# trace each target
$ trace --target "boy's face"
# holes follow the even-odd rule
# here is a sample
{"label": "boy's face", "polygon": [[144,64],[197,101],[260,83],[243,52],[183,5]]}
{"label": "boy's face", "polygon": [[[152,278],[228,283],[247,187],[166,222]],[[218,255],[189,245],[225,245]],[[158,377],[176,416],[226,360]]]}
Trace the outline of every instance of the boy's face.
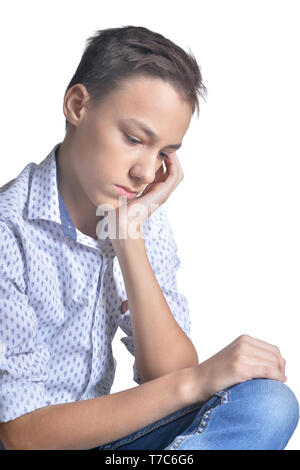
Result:
{"label": "boy's face", "polygon": [[[184,102],[173,86],[161,79],[144,77],[136,77],[125,81],[122,88],[107,96],[104,102],[94,108],[90,108],[83,103],[88,96],[86,89],[83,85],[75,85],[72,92],[69,96],[68,106],[71,111],[72,135],[72,172],[79,186],[79,193],[83,192],[94,206],[104,203],[119,207],[119,194],[115,185],[124,186],[140,193],[150,183],[154,180],[156,171],[161,167],[164,158],[163,154],[169,154],[177,151],[169,145],[181,144],[190,123],[192,113],[190,105]],[[157,135],[156,139],[147,135],[130,119],[134,119],[143,122]],[[131,143],[126,134],[131,138],[141,143]],[[70,114],[65,116],[70,120]]]}

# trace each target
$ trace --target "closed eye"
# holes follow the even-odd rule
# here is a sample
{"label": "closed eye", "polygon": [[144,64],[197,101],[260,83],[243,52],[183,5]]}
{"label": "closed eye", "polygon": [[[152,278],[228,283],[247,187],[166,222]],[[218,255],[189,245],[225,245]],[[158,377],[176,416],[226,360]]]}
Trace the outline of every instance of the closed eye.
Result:
{"label": "closed eye", "polygon": [[[125,133],[125,135],[128,141],[134,144],[141,144],[143,143],[131,137]],[[164,157],[162,158],[167,158],[168,160],[168,154],[162,153],[160,154]]]}

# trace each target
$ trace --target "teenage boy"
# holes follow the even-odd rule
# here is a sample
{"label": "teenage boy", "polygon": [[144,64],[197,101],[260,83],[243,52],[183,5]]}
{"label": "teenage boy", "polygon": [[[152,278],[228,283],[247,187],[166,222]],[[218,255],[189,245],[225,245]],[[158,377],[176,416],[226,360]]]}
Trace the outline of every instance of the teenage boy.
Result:
{"label": "teenage boy", "polygon": [[[184,177],[176,150],[180,148],[198,102],[198,95],[205,92],[200,70],[193,56],[159,34],[142,27],[129,26],[100,31],[92,38],[65,93],[63,107],[66,123],[66,135],[40,164],[29,163],[17,177],[2,188],[0,198],[0,437],[6,449],[278,449],[285,447],[297,424],[299,412],[296,398],[285,382],[285,363],[277,347],[247,335],[242,335],[205,362],[199,364],[196,350],[190,339],[190,323],[187,300],[177,289],[176,276],[180,263],[173,234],[162,206]],[[138,386],[110,395],[116,363],[112,353],[112,340],[119,325],[126,334],[122,341],[134,357],[134,379]],[[184,217],[183,208],[179,208],[180,217],[188,232],[188,222]],[[200,335],[205,333],[206,323],[202,318]]]}

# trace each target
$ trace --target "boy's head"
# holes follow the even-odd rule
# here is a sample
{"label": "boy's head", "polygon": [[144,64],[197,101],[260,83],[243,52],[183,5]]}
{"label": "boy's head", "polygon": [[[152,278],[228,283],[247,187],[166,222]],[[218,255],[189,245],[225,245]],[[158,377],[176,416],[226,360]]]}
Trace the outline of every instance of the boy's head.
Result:
{"label": "boy's head", "polygon": [[[194,57],[163,36],[143,27],[127,26],[120,28],[112,28],[98,31],[96,35],[87,40],[88,44],[75,73],[65,92],[63,109],[66,120],[66,135],[62,146],[69,149],[65,153],[72,154],[72,169],[73,177],[94,207],[104,203],[109,203],[117,207],[119,196],[114,185],[124,186],[139,192],[154,180],[155,174],[168,154],[175,152],[180,145],[196,108],[199,116],[198,94],[205,98],[206,91],[198,65]],[[133,120],[144,122],[157,136],[147,135]]]}

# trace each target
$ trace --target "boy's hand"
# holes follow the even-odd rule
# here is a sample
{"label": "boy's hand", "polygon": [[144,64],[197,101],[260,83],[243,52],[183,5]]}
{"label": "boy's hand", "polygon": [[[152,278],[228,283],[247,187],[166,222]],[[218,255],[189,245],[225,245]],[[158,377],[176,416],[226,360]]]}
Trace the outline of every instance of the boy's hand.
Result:
{"label": "boy's hand", "polygon": [[154,181],[148,185],[142,194],[138,197],[120,206],[116,210],[116,230],[117,238],[111,241],[115,247],[120,241],[118,236],[121,232],[121,239],[142,238],[141,231],[141,227],[145,220],[161,205],[166,202],[171,194],[183,179],[184,175],[176,153],[169,154],[169,158],[164,160],[166,165],[166,170],[164,174],[163,165],[157,170]]}
{"label": "boy's hand", "polygon": [[166,201],[170,195],[181,181],[184,177],[184,175],[178,158],[176,152],[169,154],[168,158],[164,160],[166,167],[166,171],[164,174],[163,165],[157,170],[155,178],[153,182],[149,184],[143,192],[142,195],[129,202],[128,206],[132,204],[137,201],[147,204],[155,203],[160,205]]}
{"label": "boy's hand", "polygon": [[242,382],[256,378],[263,378],[277,380],[284,382],[288,379],[285,375],[285,367],[286,361],[282,357],[278,347],[256,338],[244,334],[240,336],[227,346],[217,353],[205,361],[192,368],[193,372],[193,381],[192,392],[194,401],[202,399],[197,395],[200,389],[197,381],[205,379],[207,399],[218,391]]}

